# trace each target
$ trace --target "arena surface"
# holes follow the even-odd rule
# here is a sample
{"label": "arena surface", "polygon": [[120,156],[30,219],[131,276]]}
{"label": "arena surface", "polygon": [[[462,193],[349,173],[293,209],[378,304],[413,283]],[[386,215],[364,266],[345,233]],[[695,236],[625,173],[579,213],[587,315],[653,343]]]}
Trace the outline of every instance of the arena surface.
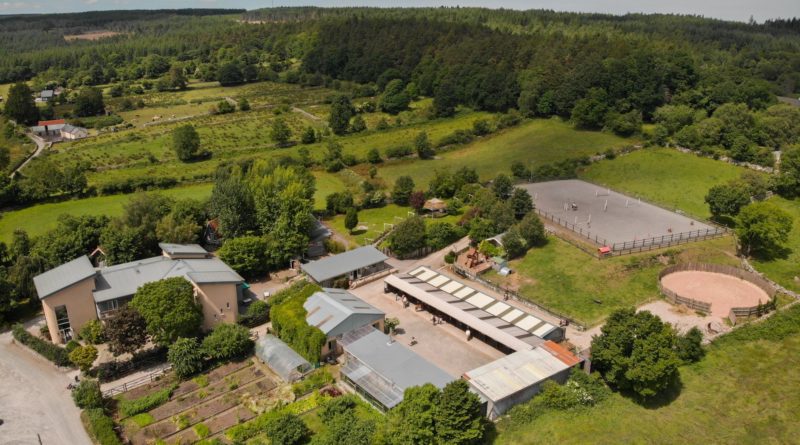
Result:
{"label": "arena surface", "polygon": [[756,285],[752,283],[730,275],[719,273],[700,271],[679,271],[668,274],[661,279],[662,286],[680,296],[704,302],[711,303],[711,312],[712,316],[727,317],[732,307],[752,307],[762,303],[767,303],[770,299],[767,293]]}
{"label": "arena surface", "polygon": [[545,213],[544,217],[548,219],[551,215],[560,224],[593,240],[600,245],[617,246],[614,250],[642,245],[664,244],[681,239],[697,238],[716,233],[719,229],[710,225],[625,195],[584,181],[572,179],[519,185],[530,193],[538,210]]}

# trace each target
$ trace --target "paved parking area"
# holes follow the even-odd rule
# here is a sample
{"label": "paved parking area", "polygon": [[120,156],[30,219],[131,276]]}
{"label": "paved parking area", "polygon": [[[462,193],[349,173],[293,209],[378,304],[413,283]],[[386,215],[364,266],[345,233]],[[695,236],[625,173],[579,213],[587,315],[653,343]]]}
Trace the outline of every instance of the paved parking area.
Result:
{"label": "paved parking area", "polygon": [[[481,366],[503,356],[501,352],[474,338],[467,342],[463,331],[451,325],[444,323],[433,326],[431,314],[425,311],[417,312],[412,305],[404,309],[401,301],[396,300],[394,295],[383,293],[383,280],[379,280],[350,291],[355,295],[386,313],[387,318],[395,317],[400,320],[399,331],[395,338],[426,359],[435,364],[454,377],[460,377],[464,372]],[[413,346],[408,346],[412,335],[419,342]]]}
{"label": "paved parking area", "polygon": [[10,332],[0,333],[0,417],[4,422],[0,427],[0,442],[4,445],[91,445],[91,441],[84,430],[79,417],[80,411],[73,403],[70,393],[66,388],[75,372],[61,371],[43,358],[20,345],[14,343]]}

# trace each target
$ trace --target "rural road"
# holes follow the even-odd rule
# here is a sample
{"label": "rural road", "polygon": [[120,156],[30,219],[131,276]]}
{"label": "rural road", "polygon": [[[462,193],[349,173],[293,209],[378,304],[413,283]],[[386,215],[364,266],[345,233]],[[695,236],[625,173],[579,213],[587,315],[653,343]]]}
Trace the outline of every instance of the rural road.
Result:
{"label": "rural road", "polygon": [[71,379],[71,374],[59,370],[52,364],[21,345],[12,342],[13,338],[10,332],[0,333],[0,419],[4,420],[0,428],[0,442],[4,445],[38,445],[40,436],[42,445],[92,445],[80,421],[80,411],[74,404],[66,387]]}
{"label": "rural road", "polygon": [[23,163],[12,172],[9,176],[12,177],[19,171],[23,169],[32,159],[41,155],[49,144],[39,137],[28,134],[25,135],[34,142],[38,146],[34,153],[27,158]]}

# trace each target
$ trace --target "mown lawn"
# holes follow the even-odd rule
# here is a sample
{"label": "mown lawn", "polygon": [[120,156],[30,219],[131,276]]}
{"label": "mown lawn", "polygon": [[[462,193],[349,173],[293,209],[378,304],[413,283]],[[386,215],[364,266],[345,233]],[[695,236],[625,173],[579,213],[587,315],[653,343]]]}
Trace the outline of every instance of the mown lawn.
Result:
{"label": "mown lawn", "polygon": [[[15,229],[20,228],[25,229],[30,236],[37,236],[55,227],[62,214],[67,214],[75,216],[92,215],[104,215],[112,217],[122,214],[124,204],[130,199],[130,195],[123,194],[73,200],[56,203],[41,204],[15,211],[2,213],[0,220],[0,241],[9,242]],[[159,191],[161,194],[178,199],[188,198],[201,199],[209,198],[213,184],[198,184],[189,186]]]}
{"label": "mown lawn", "polygon": [[676,262],[709,262],[733,265],[737,264],[733,239],[729,237],[689,244],[673,250],[658,250],[647,253],[598,260],[560,239],[550,236],[545,247],[530,249],[525,257],[510,262],[510,267],[516,272],[503,279],[493,271],[487,272],[486,277],[495,282],[519,287],[519,293],[534,302],[571,317],[583,325],[597,325],[616,309],[638,305],[659,297],[657,275],[666,265],[656,260],[657,256],[666,252],[674,252]]}
{"label": "mown lawn", "polygon": [[700,218],[709,218],[710,214],[704,198],[708,190],[713,186],[738,178],[747,169],[715,160],[664,148],[639,150],[612,160],[604,160],[587,167],[578,175],[583,179],[607,186],[617,191],[647,199],[671,209],[678,209]]}
{"label": "mown lawn", "polygon": [[[356,229],[352,234],[344,227],[344,215],[339,215],[327,219],[326,222],[331,228],[352,244],[347,248],[353,248],[364,245],[378,237],[384,230],[384,224],[398,224],[404,219],[410,216],[413,211],[410,207],[403,207],[392,204],[381,208],[367,209],[359,211],[359,226],[362,229]],[[459,221],[466,209],[461,209],[460,213],[453,215],[449,215],[439,218],[425,218],[425,223],[430,224],[436,222],[440,222],[455,223]]]}
{"label": "mown lawn", "polygon": [[463,147],[440,154],[436,160],[420,161],[416,159],[390,162],[380,168],[380,175],[391,185],[398,176],[411,175],[419,187],[425,187],[433,177],[437,169],[449,169],[453,171],[463,166],[475,168],[483,180],[487,180],[502,172],[509,173],[511,162],[520,161],[533,168],[543,164],[550,163],[565,159],[592,155],[603,152],[610,148],[617,148],[638,143],[636,139],[627,139],[606,133],[575,130],[570,124],[557,119],[529,121],[500,133],[479,139]]}
{"label": "mown lawn", "polygon": [[[617,394],[593,407],[575,411],[556,411],[546,413],[532,422],[510,430],[500,423],[500,434],[496,444],[621,444],[711,444],[750,445],[799,443],[800,427],[797,417],[800,407],[800,339],[795,329],[784,330],[791,333],[768,339],[751,339],[744,335],[719,339],[710,347],[706,357],[698,363],[681,368],[682,387],[677,398],[664,406],[647,408]],[[794,323],[800,323],[799,306],[789,310]],[[767,327],[774,320],[766,320]]]}
{"label": "mown lawn", "polygon": [[347,187],[337,175],[324,172],[316,171],[313,173],[316,180],[316,190],[314,198],[315,202],[314,209],[321,210],[326,208],[326,196],[332,193],[344,191]]}

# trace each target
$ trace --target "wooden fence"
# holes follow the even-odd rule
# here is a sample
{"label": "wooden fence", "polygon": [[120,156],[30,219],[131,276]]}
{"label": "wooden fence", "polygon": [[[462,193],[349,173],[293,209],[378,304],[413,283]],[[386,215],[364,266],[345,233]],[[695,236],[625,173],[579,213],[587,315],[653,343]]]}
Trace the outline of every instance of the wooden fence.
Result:
{"label": "wooden fence", "polygon": [[[765,291],[770,299],[774,298],[777,290],[766,280],[760,276],[740,268],[725,265],[701,263],[685,263],[667,267],[660,272],[658,278],[658,286],[660,291],[674,304],[679,304],[684,305],[694,310],[709,314],[711,310],[711,303],[704,302],[681,296],[668,289],[664,288],[661,281],[663,277],[676,272],[687,271],[698,271],[722,274],[732,276],[751,283]],[[735,325],[735,317],[740,317],[751,316],[757,313],[758,307],[754,306],[747,308],[732,308],[731,313],[733,317],[732,321]]]}
{"label": "wooden fence", "polygon": [[104,397],[111,397],[117,394],[123,393],[135,388],[155,381],[172,369],[172,365],[167,365],[164,367],[156,370],[148,374],[128,382],[126,382],[120,385],[109,389],[102,392]]}

